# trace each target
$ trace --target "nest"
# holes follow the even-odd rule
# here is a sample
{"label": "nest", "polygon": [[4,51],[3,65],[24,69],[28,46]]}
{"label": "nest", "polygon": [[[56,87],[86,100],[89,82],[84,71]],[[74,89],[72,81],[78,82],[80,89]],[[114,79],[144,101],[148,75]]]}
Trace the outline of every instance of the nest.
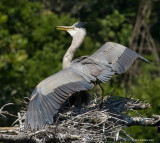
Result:
{"label": "nest", "polygon": [[[115,96],[110,95],[105,98],[102,106],[100,108],[99,104],[101,99],[94,100],[88,105],[84,107],[80,108],[73,107],[67,108],[61,108],[60,112],[54,117],[54,125],[49,125],[43,129],[39,131],[33,132],[31,131],[26,134],[22,133],[23,129],[23,124],[25,116],[25,111],[21,112],[21,117],[16,121],[21,121],[21,125],[16,124],[17,127],[12,134],[8,132],[9,135],[16,136],[20,139],[23,139],[35,142],[71,142],[75,143],[84,142],[95,142],[118,141],[127,141],[134,142],[134,138],[125,131],[125,128],[135,125],[150,126],[158,126],[160,118],[159,115],[154,115],[153,118],[149,118],[133,116],[133,117],[128,116],[128,112],[131,110],[143,110],[149,108],[151,104],[149,104],[144,101],[143,102],[139,100],[131,98],[126,98]],[[2,135],[5,135],[6,133]]]}

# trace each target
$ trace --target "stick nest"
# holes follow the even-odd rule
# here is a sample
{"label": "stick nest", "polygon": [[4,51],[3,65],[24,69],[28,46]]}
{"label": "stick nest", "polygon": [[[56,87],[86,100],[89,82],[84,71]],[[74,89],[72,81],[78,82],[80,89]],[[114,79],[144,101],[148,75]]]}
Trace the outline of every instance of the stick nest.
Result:
{"label": "stick nest", "polygon": [[[134,140],[125,130],[125,128],[136,125],[143,126],[154,126],[158,127],[160,123],[160,115],[155,115],[151,118],[147,118],[139,116],[128,116],[128,112],[131,110],[144,110],[150,108],[150,104],[146,103],[146,102],[131,98],[126,98],[115,96],[109,96],[105,97],[103,104],[101,108],[99,106],[100,99],[94,100],[88,105],[84,107],[78,109],[74,107],[66,108],[61,108],[60,112],[54,117],[54,125],[49,125],[43,129],[35,132],[31,131],[27,133],[27,135],[23,133],[23,124],[25,117],[25,113],[23,110],[19,115],[19,119],[16,121],[22,124],[20,125],[17,124],[11,132],[7,131],[7,135],[16,136],[20,136],[21,138],[25,137],[25,140],[36,142],[72,142],[76,143],[83,142],[90,142],[123,141],[127,141],[134,142]],[[6,132],[2,133],[3,138],[5,138]]]}

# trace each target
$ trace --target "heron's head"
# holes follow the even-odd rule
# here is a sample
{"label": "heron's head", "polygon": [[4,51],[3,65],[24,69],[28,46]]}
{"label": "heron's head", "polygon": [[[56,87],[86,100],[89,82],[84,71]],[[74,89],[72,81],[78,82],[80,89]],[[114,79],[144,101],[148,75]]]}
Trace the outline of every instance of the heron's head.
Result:
{"label": "heron's head", "polygon": [[56,29],[61,30],[65,30],[73,37],[78,33],[82,33],[83,31],[84,35],[86,33],[84,27],[83,26],[87,23],[85,22],[77,22],[71,26],[57,26]]}

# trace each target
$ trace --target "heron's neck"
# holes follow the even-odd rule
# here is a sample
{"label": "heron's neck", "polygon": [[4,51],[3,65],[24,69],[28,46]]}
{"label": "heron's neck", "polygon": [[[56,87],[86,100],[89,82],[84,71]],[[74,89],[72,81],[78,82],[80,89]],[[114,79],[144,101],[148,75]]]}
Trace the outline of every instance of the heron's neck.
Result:
{"label": "heron's neck", "polygon": [[63,69],[69,67],[71,62],[72,62],[73,59],[76,51],[79,47],[83,41],[86,34],[86,32],[84,31],[82,31],[73,36],[73,39],[71,45],[65,54],[63,58]]}

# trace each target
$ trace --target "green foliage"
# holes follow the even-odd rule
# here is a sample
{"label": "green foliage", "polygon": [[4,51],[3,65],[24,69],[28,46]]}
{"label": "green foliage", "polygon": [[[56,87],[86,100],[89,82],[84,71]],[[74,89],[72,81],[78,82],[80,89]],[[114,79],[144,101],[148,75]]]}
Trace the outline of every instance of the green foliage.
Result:
{"label": "green foliage", "polygon": [[[20,0],[12,1],[8,1],[2,0],[0,3],[0,55],[0,88],[1,86],[0,95],[1,95],[0,106],[8,102],[16,102],[16,104],[20,104],[19,100],[26,96],[30,96],[34,88],[41,80],[54,73],[61,69],[61,63],[63,55],[65,51],[66,46],[70,42],[64,40],[67,34],[56,30],[56,25],[61,25],[62,23],[68,25],[75,22],[75,19],[71,18],[67,15],[59,17],[54,13],[49,10],[44,9],[43,5],[38,2],[31,2],[27,0],[22,1]],[[14,111],[16,114],[16,110],[13,110]]]}
{"label": "green foliage", "polygon": [[99,32],[99,34],[101,38],[104,42],[107,41],[114,41],[125,45],[128,44],[130,35],[131,35],[133,25],[132,27],[132,25],[127,23],[126,20],[126,18],[124,14],[120,14],[116,9],[111,15],[107,15],[104,19],[99,19],[100,25],[101,23],[101,28],[102,28]]}
{"label": "green foliage", "polygon": [[[135,85],[133,88],[133,93],[134,97],[144,100],[146,100],[150,103],[152,107],[148,113],[147,114],[145,113],[146,111],[143,112],[143,114],[151,117],[152,114],[159,114],[160,106],[160,87],[160,79],[156,77],[150,77],[148,73],[141,75],[137,81],[136,87]],[[134,136],[142,139],[154,139],[154,143],[155,142],[159,143],[158,142],[160,138],[160,135],[157,133],[156,128],[151,127],[151,128],[142,127],[140,128],[136,127],[132,127],[133,132]],[[145,134],[141,134],[144,132],[145,132]],[[136,130],[136,132],[133,131]],[[154,135],[153,133],[154,131]]]}
{"label": "green foliage", "polygon": [[[55,27],[58,25],[70,25],[77,21],[88,21],[87,30],[87,35],[84,42],[81,47],[81,49],[77,51],[75,58],[82,55],[88,55],[94,52],[106,42],[111,41],[117,42],[127,46],[132,32],[139,1],[133,1],[129,0],[125,1],[108,1],[110,0],[102,1],[93,0],[76,1],[72,3],[69,1],[60,2],[64,4],[59,7],[58,2],[48,1],[53,8],[46,7],[45,2],[32,1],[26,0],[1,0],[0,3],[0,94],[1,98],[0,103],[0,107],[6,103],[14,101],[15,105],[8,109],[11,113],[16,113],[20,108],[21,103],[18,101],[27,96],[29,97],[36,85],[42,80],[60,70],[63,56],[71,42],[71,37],[64,31],[57,31]],[[105,93],[108,94],[115,88],[115,94],[119,96],[127,96],[131,93],[135,98],[139,98],[143,100],[147,99],[152,105],[152,109],[148,114],[149,116],[154,113],[159,113],[160,105],[159,106],[160,98],[159,99],[160,91],[160,81],[159,77],[160,69],[153,63],[155,62],[154,55],[146,57],[152,63],[149,65],[142,64],[142,74],[134,78],[133,83],[129,90],[130,93],[127,92],[124,84],[120,83],[116,76],[114,78],[110,83],[104,85]],[[151,135],[151,131],[155,132],[155,130],[146,131],[148,129],[140,128],[133,128],[131,132],[136,134],[132,135],[136,138],[156,138]],[[0,126],[9,126],[14,119],[5,120],[1,117]],[[152,31],[155,39],[158,39],[159,35],[158,31],[159,25],[157,24]],[[154,13],[158,18],[159,12],[158,14],[159,9],[155,5]],[[119,80],[124,80],[122,75]],[[152,19],[148,22],[152,23]],[[160,138],[157,134],[157,139]],[[143,134],[144,130],[147,132]],[[72,18],[77,17],[79,18]]]}

